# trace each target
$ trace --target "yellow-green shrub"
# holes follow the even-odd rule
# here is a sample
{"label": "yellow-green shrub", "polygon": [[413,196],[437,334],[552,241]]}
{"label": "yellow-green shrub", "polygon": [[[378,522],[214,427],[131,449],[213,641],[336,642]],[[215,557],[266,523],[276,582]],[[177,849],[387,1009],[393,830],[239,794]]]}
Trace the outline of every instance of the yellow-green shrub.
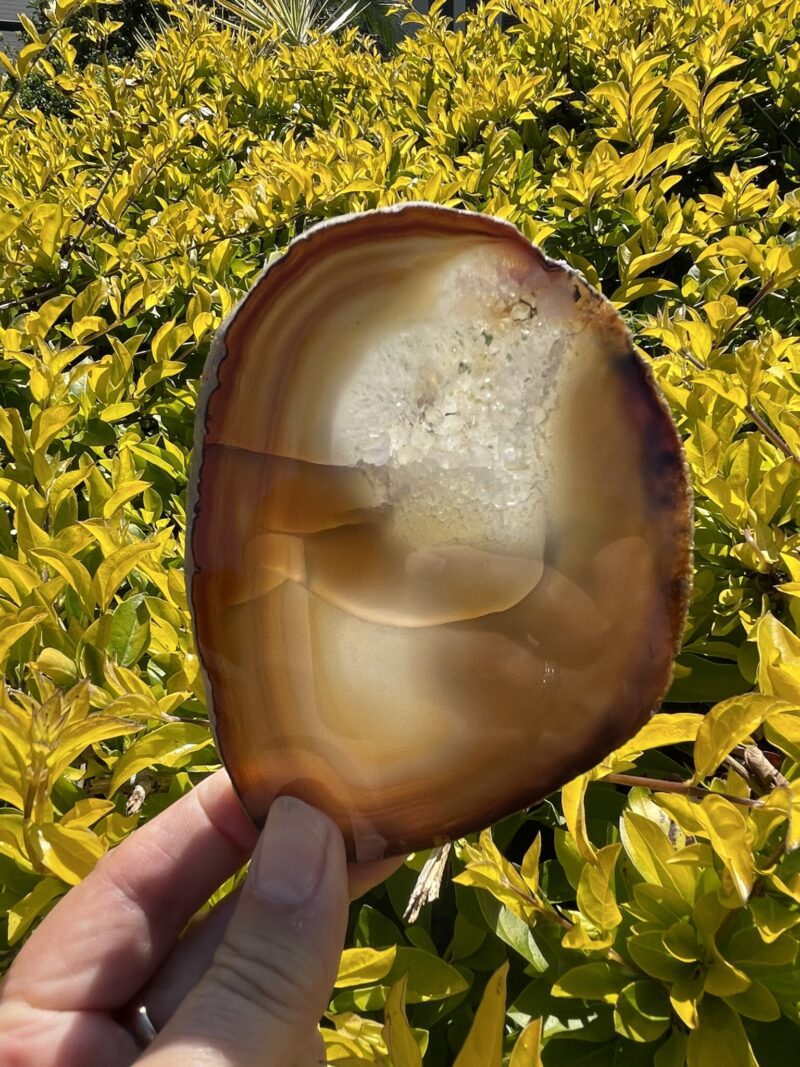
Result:
{"label": "yellow-green shrub", "polygon": [[[690,621],[666,709],[635,741],[547,802],[456,848],[456,884],[411,928],[398,919],[423,858],[416,857],[355,913],[326,1032],[331,1062],[416,1064],[414,1042],[427,1047],[426,1064],[449,1064],[466,1037],[457,1067],[487,1067],[505,1053],[514,1067],[542,1063],[733,1067],[783,1062],[800,1037],[800,969],[795,929],[800,917],[800,561],[797,522],[800,479],[800,121],[800,4],[795,0],[548,0],[491,4],[453,30],[434,14],[389,59],[354,33],[290,49],[274,37],[232,37],[197,10],[175,5],[170,27],[125,67],[76,69],[69,25],[82,0],[61,0],[48,33],[13,62],[0,98],[0,457],[0,649],[6,676],[0,719],[0,906],[9,916],[0,944],[6,964],[32,924],[111,847],[216,764],[191,637],[182,572],[186,472],[198,379],[213,331],[263,263],[315,219],[408,199],[429,199],[500,215],[581,270],[621,308],[667,395],[686,443],[696,494],[696,574]],[[68,118],[23,109],[15,86],[34,69],[45,74],[70,105]],[[753,742],[782,760],[782,779],[758,764]],[[630,775],[682,783],[674,793],[630,784]]]}

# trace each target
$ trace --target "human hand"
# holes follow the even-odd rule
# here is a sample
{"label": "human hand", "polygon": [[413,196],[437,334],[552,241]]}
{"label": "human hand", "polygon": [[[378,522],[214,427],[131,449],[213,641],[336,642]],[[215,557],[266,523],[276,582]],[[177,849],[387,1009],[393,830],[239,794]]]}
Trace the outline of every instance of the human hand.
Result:
{"label": "human hand", "polygon": [[[63,898],[28,940],[0,987],[0,1064],[7,1067],[123,1067],[134,1062],[149,1067],[297,1067],[326,1062],[316,1025],[328,1002],[344,939],[349,900],[379,882],[400,865],[397,859],[347,868],[341,833],[330,819],[299,801],[284,797],[274,803],[260,837],[238,800],[226,774],[219,771],[105,856],[86,880]],[[242,887],[200,920],[186,926],[214,890],[252,854],[253,862]],[[159,1034],[143,1051],[126,1023],[142,1004]]]}

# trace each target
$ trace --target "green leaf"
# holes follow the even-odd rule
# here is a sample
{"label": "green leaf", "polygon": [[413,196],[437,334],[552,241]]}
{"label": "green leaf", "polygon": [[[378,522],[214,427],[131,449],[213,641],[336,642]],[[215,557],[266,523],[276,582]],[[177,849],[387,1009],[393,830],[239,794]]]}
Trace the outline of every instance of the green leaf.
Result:
{"label": "green leaf", "polygon": [[723,861],[730,873],[742,904],[747,902],[755,880],[755,863],[753,855],[754,830],[751,823],[738,807],[719,795],[711,794],[703,799],[700,810],[713,848]]}
{"label": "green leaf", "polygon": [[658,1049],[655,1053],[653,1067],[686,1067],[686,1051],[687,1036],[685,1032],[673,1028],[668,1038]]}
{"label": "green leaf", "polygon": [[27,44],[21,49],[17,58],[17,68],[20,78],[23,78],[33,65],[37,56],[46,51],[47,47],[47,43],[43,41],[39,42],[34,41]]}
{"label": "green leaf", "polygon": [[738,745],[750,737],[769,715],[781,710],[783,704],[773,697],[757,694],[750,694],[726,700],[715,706],[706,716],[698,731],[694,752],[695,764],[694,782],[700,781],[712,774],[722,763],[727,755]]}
{"label": "green leaf", "polygon": [[705,716],[694,713],[661,713],[654,715],[630,741],[615,751],[614,756],[618,759],[632,759],[646,751],[670,745],[694,741]]}
{"label": "green leaf", "polygon": [[800,639],[768,611],[757,623],[751,636],[756,638],[760,660],[758,670],[758,684],[762,692],[771,694],[796,704],[800,703]]}
{"label": "green leaf", "polygon": [[656,930],[632,935],[626,943],[625,949],[635,964],[651,977],[670,982],[676,982],[687,976],[690,971],[690,967],[671,956],[666,952],[661,934]]}
{"label": "green leaf", "polygon": [[659,825],[644,816],[629,810],[624,813],[620,826],[620,834],[625,851],[633,865],[646,882],[671,888],[687,901],[693,900],[697,880],[700,872],[689,866],[673,863],[679,854]]}
{"label": "green leaf", "polygon": [[581,858],[594,862],[595,850],[588,837],[584,804],[584,800],[589,780],[589,776],[585,774],[577,777],[563,787],[561,792],[562,808],[567,825]]}
{"label": "green leaf", "polygon": [[726,950],[729,957],[745,970],[753,965],[779,967],[794,963],[798,953],[798,943],[794,936],[785,932],[769,941],[763,939],[760,932],[752,928],[737,930],[730,938]]}
{"label": "green leaf", "polygon": [[138,563],[158,549],[158,545],[152,542],[146,542],[125,545],[111,553],[99,566],[94,576],[93,587],[96,599],[103,611],[107,610],[114,595],[119,587]]}
{"label": "green leaf", "polygon": [[62,652],[55,648],[45,647],[39,654],[36,660],[32,664],[36,669],[44,674],[59,686],[66,689],[71,687],[77,683],[78,679],[76,663]]}
{"label": "green leaf", "polygon": [[91,830],[67,827],[58,824],[46,823],[30,827],[32,843],[43,865],[53,874],[69,885],[77,885],[88,875],[105,852],[105,848],[101,840]]}
{"label": "green leaf", "polygon": [[31,442],[34,452],[43,453],[51,442],[64,428],[70,421],[78,410],[78,404],[66,404],[45,408],[34,419],[31,431]]}
{"label": "green leaf", "polygon": [[392,986],[389,992],[384,1012],[384,1024],[382,1033],[393,1067],[422,1067],[422,1057],[407,1019],[404,1004],[407,979],[402,978]]}
{"label": "green leaf", "polygon": [[12,946],[23,937],[31,925],[45,910],[52,901],[63,894],[66,888],[65,883],[59,879],[46,877],[36,884],[33,890],[11,907],[8,912],[8,942]]}
{"label": "green leaf", "polygon": [[0,663],[5,664],[13,645],[47,617],[47,612],[36,608],[27,608],[17,613],[11,613],[0,620]]}
{"label": "green leaf", "polygon": [[406,1003],[420,1003],[432,1000],[440,1000],[463,992],[469,988],[469,984],[460,971],[438,957],[420,949],[401,946],[397,948],[395,962],[387,977],[391,983],[401,976],[407,976]]}
{"label": "green leaf", "polygon": [[151,487],[152,483],[140,480],[133,480],[120,485],[104,504],[102,513],[104,518],[109,519],[122,507],[138,495]]}
{"label": "green leaf", "polygon": [[150,640],[150,618],[143,593],[125,598],[114,610],[108,637],[108,651],[118,664],[127,667],[137,663],[148,647]]}
{"label": "green leaf", "polygon": [[789,713],[772,715],[768,721],[764,723],[764,737],[796,762],[800,762],[800,713],[791,712]]}
{"label": "green leaf", "polygon": [[520,868],[520,873],[526,883],[533,893],[538,892],[539,882],[539,868],[541,853],[541,835],[539,832],[536,836],[524,856]]}
{"label": "green leaf", "polygon": [[17,813],[8,814],[0,813],[0,855],[8,857],[23,871],[30,872],[32,868],[26,845],[24,824],[22,815]]}
{"label": "green leaf", "polygon": [[717,702],[740,693],[746,684],[737,664],[718,662],[704,656],[683,652],[679,657],[676,674],[665,700],[678,703]]}
{"label": "green leaf", "polygon": [[548,967],[548,962],[537,944],[532,928],[513,911],[485,892],[480,892],[478,896],[481,910],[491,931],[523,957],[537,973],[543,973]]}
{"label": "green leaf", "polygon": [[232,241],[228,240],[223,240],[215,246],[209,258],[209,266],[212,277],[216,280],[221,279],[228,267],[232,258],[235,253],[235,247]]}
{"label": "green leaf", "polygon": [[800,923],[800,913],[791,910],[781,901],[771,896],[756,896],[751,898],[749,905],[750,911],[759,933],[764,942],[771,943],[778,939],[783,933]]}
{"label": "green leaf", "polygon": [[617,288],[610,299],[619,309],[634,300],[675,289],[675,284],[664,279],[656,278],[650,278],[631,282]]}
{"label": "green leaf", "polygon": [[92,340],[104,334],[108,331],[108,323],[102,316],[92,315],[87,315],[74,322],[72,329],[72,334],[74,339],[78,344],[82,344],[87,341]]}
{"label": "green leaf", "polygon": [[399,927],[389,918],[376,908],[366,903],[360,908],[354,930],[355,947],[367,947],[378,948],[392,946],[402,940]]}
{"label": "green leaf", "polygon": [[691,914],[691,905],[673,889],[659,884],[650,884],[644,883],[633,886],[633,903],[628,903],[628,909],[636,916],[665,928],[689,918]]}
{"label": "green leaf", "polygon": [[712,997],[705,997],[698,1008],[699,1026],[689,1034],[687,1046],[687,1067],[753,1067],[752,1053],[739,1015],[722,1001]]}
{"label": "green leaf", "polygon": [[532,893],[525,881],[515,867],[503,856],[494,843],[491,832],[485,830],[480,836],[477,846],[465,845],[467,868],[453,879],[457,884],[486,889],[524,920],[531,916],[536,906],[536,902]]}
{"label": "green leaf", "polygon": [[629,979],[624,973],[620,965],[605,961],[598,961],[577,966],[564,973],[552,988],[552,995],[558,997],[567,997],[601,1001],[608,1004],[614,1004]]}
{"label": "green leaf", "polygon": [[523,1029],[516,1041],[509,1061],[509,1067],[543,1067],[541,1057],[541,1046],[543,1022],[541,1018],[531,1022]]}
{"label": "green leaf", "polygon": [[594,863],[587,863],[583,868],[577,892],[577,904],[583,916],[599,931],[604,932],[612,930],[621,922],[622,916],[615,898],[613,882],[615,866],[622,846],[617,843],[605,847],[598,852]]}
{"label": "green leaf", "polygon": [[750,985],[746,990],[724,997],[725,1003],[740,1015],[748,1018],[766,1022],[773,1022],[781,1017],[781,1010],[775,998],[766,986],[753,978]]}
{"label": "green leaf", "polygon": [[[0,216],[0,241],[7,240],[21,224],[22,220],[15,212],[3,212]],[[18,73],[6,54],[0,52],[0,61],[13,78],[18,78]]]}
{"label": "green leaf", "polygon": [[104,713],[97,713],[71,724],[62,730],[58,738],[58,744],[50,757],[48,769],[50,782],[54,783],[66,769],[69,764],[88,747],[110,739],[129,735],[141,730],[141,724]]}
{"label": "green leaf", "polygon": [[502,1067],[503,1043],[506,1002],[506,979],[509,964],[505,963],[492,975],[487,984],[466,1039],[452,1067]]}
{"label": "green leaf", "polygon": [[3,714],[0,710],[0,800],[21,810],[24,810],[28,774],[29,748],[27,736],[24,736],[18,724],[14,722],[3,723]]}
{"label": "green leaf", "polygon": [[78,560],[67,553],[54,548],[39,548],[30,553],[33,557],[47,565],[48,569],[54,571],[64,578],[77,595],[80,603],[86,612],[90,612],[94,605],[92,590],[92,580],[85,566]]}
{"label": "green leaf", "polygon": [[114,810],[114,802],[105,799],[88,797],[78,801],[59,821],[62,826],[89,828],[105,815]]}
{"label": "green leaf", "polygon": [[[394,964],[397,951],[396,946],[385,949],[361,948],[345,949],[342,954],[335,984],[337,988],[374,984],[386,977]],[[404,997],[408,978],[404,975],[402,992]]]}
{"label": "green leaf", "polygon": [[699,420],[695,423],[693,431],[686,442],[686,454],[694,472],[707,482],[718,474],[723,453],[723,443],[719,433],[706,420]]}
{"label": "green leaf", "polygon": [[406,1004],[416,1004],[443,1000],[463,993],[469,988],[469,983],[459,970],[425,949],[397,946],[393,964],[378,985],[362,985],[358,988],[350,988],[337,995],[334,1002],[335,1010],[377,1010],[385,1005],[390,987],[401,978],[407,978]]}
{"label": "green leaf", "polygon": [[207,727],[191,723],[173,722],[157,728],[135,741],[131,745],[115,764],[109,790],[109,796],[113,795],[126,781],[141,770],[156,765],[172,767],[183,766],[191,754],[209,745],[211,740]]}
{"label": "green leaf", "polygon": [[700,942],[694,927],[690,923],[681,921],[673,924],[663,933],[663,943],[668,953],[676,959],[685,963],[698,961],[703,955],[703,947]]}
{"label": "green leaf", "polygon": [[111,423],[119,421],[133,414],[137,411],[137,405],[132,402],[126,401],[122,401],[110,405],[102,410],[99,414],[99,418],[102,422]]}
{"label": "green leaf", "polygon": [[653,1042],[664,1034],[670,1026],[671,1012],[669,997],[663,988],[652,982],[638,980],[628,984],[621,992],[616,1003],[614,1014],[615,1028],[622,1036],[637,1042]]}
{"label": "green leaf", "polygon": [[66,294],[60,294],[46,301],[34,312],[30,312],[25,318],[25,331],[32,336],[44,340],[60,316],[73,302],[73,296]]}
{"label": "green leaf", "polygon": [[155,363],[150,366],[139,376],[134,392],[134,397],[140,400],[148,390],[160,382],[173,377],[185,371],[184,363],[165,359],[163,362]]}

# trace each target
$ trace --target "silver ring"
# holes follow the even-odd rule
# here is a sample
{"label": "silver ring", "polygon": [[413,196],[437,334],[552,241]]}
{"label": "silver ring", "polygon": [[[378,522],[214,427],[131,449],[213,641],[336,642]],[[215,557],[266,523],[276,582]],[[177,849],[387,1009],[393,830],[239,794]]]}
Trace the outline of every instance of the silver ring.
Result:
{"label": "silver ring", "polygon": [[148,1014],[146,1007],[142,1004],[135,1008],[130,1013],[130,1032],[141,1049],[147,1048],[155,1039],[158,1032]]}

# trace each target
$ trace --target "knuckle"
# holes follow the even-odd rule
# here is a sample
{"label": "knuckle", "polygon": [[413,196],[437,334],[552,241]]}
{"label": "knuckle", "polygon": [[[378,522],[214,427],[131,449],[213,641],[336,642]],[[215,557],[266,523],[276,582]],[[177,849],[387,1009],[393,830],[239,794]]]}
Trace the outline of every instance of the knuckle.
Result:
{"label": "knuckle", "polygon": [[0,1034],[0,1063],[5,1067],[33,1067],[33,1062],[30,1056],[30,1051],[25,1046],[22,1039],[11,1034]]}
{"label": "knuckle", "polygon": [[270,1016],[287,1027],[298,1028],[308,1024],[310,1016],[314,1015],[319,966],[315,956],[302,946],[275,936],[267,946],[257,938],[227,938],[222,942],[215,956],[213,968],[215,981],[232,997]]}
{"label": "knuckle", "polygon": [[0,1012],[0,1066],[5,1067],[35,1067],[40,1061],[41,1048],[28,1027],[24,1025],[24,1019],[16,1020],[9,1018],[6,1013]]}

